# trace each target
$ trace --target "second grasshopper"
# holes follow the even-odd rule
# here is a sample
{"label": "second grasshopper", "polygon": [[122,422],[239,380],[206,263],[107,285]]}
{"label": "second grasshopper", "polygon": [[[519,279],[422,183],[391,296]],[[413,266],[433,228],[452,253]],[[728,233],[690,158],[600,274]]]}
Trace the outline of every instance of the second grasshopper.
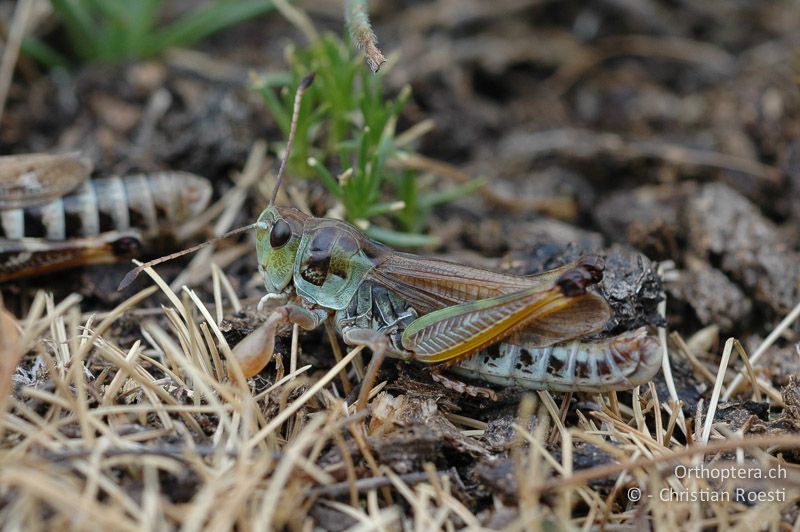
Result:
{"label": "second grasshopper", "polygon": [[201,213],[207,206],[212,194],[210,182],[187,172],[162,172],[89,179],[93,167],[89,159],[73,152],[57,154],[42,153],[0,156],[0,284],[28,277],[37,277],[74,266],[114,263],[127,259],[144,245],[164,235],[173,235],[176,229]]}

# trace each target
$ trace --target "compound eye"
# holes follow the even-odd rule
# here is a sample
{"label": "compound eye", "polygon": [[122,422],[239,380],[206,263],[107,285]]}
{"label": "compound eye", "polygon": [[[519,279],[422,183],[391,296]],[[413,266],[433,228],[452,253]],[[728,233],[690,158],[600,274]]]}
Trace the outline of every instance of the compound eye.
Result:
{"label": "compound eye", "polygon": [[290,240],[292,233],[290,225],[283,219],[277,219],[270,232],[270,246],[273,248],[279,248],[285,245]]}

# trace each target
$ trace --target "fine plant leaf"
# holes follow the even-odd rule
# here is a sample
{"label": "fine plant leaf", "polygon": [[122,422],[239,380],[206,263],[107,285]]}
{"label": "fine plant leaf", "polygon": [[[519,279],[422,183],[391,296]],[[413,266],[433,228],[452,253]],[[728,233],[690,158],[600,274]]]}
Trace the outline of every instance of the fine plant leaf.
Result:
{"label": "fine plant leaf", "polygon": [[384,228],[376,225],[371,225],[366,232],[367,236],[385,243],[393,247],[406,248],[434,247],[438,246],[442,243],[437,237],[416,233],[412,233],[402,232]]}
{"label": "fine plant leaf", "polygon": [[[112,62],[153,57],[172,47],[190,45],[225,28],[266,13],[275,8],[270,0],[216,0],[193,8],[173,21],[162,23],[162,17],[166,0],[133,0],[124,2],[101,0],[50,0],[54,13],[63,25],[72,45],[72,49],[79,58],[86,61],[98,60]],[[63,66],[67,63],[62,54],[37,38],[28,38],[22,45],[23,52],[49,66]]]}
{"label": "fine plant leaf", "polygon": [[188,45],[198,41],[216,32],[228,27],[275,9],[273,3],[267,0],[228,0],[226,1],[218,1],[205,8],[199,8],[162,29],[157,33],[154,40],[156,44],[150,49],[144,50],[149,56],[171,47]]}
{"label": "fine plant leaf", "polygon": [[[397,141],[397,126],[404,109],[411,98],[411,87],[404,87],[395,98],[386,97],[381,86],[384,72],[373,74],[367,70],[362,59],[353,55],[347,42],[329,33],[304,49],[289,48],[290,71],[286,72],[272,72],[257,78],[254,88],[262,94],[265,105],[284,134],[288,132],[291,119],[292,96],[300,80],[311,71],[315,72],[315,84],[308,89],[300,111],[295,143],[288,165],[294,176],[317,178],[334,198],[344,207],[345,218],[353,224],[368,227],[368,235],[388,244],[404,248],[434,245],[436,240],[422,234],[427,228],[427,219],[433,206],[457,198],[478,188],[481,182],[471,183],[443,191],[421,189],[416,173],[402,169],[402,165],[390,164],[402,154]],[[404,144],[402,150],[412,149]]]}

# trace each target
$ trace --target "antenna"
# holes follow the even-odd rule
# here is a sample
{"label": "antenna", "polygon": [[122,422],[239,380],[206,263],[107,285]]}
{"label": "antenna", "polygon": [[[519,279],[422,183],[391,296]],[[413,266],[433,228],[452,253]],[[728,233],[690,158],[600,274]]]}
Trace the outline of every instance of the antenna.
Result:
{"label": "antenna", "polygon": [[[178,252],[174,253],[152,260],[140,265],[128,272],[119,285],[117,290],[121,291],[131,284],[144,269],[157,265],[196,251],[224,239],[257,227],[257,222],[246,226],[234,229],[224,234]],[[297,126],[300,104],[304,93],[314,80],[314,71],[301,80],[295,95],[291,125],[285,153],[280,164],[276,184],[268,206],[274,205],[281,181],[290,153]]]}
{"label": "antenna", "polygon": [[269,204],[270,206],[274,205],[284,172],[287,163],[289,158],[296,131],[301,101],[305,91],[312,83],[316,73],[312,72],[302,79],[295,94],[292,118],[285,154],[281,161],[279,168],[275,186]]}
{"label": "antenna", "polygon": [[133,282],[144,269],[169,261],[184,255],[192,253],[219,241],[254,228],[259,224],[254,223],[249,225],[234,229],[220,236],[208,240],[204,242],[190,247],[181,251],[170,254],[147,262],[140,265],[128,272],[118,286],[117,290],[122,291]]}

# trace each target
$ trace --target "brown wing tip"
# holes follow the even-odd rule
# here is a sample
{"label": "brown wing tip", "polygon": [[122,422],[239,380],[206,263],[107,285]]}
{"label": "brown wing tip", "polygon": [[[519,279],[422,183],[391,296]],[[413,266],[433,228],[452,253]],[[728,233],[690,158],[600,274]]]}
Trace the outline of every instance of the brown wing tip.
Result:
{"label": "brown wing tip", "polygon": [[561,290],[564,295],[568,297],[576,297],[585,294],[588,287],[598,283],[602,280],[605,264],[603,258],[599,256],[594,255],[581,258],[575,267],[563,273],[555,283]]}
{"label": "brown wing tip", "polygon": [[604,258],[598,255],[587,255],[578,260],[578,266],[585,269],[591,273],[593,284],[599,283],[603,278],[603,274],[605,267],[605,262]]}

